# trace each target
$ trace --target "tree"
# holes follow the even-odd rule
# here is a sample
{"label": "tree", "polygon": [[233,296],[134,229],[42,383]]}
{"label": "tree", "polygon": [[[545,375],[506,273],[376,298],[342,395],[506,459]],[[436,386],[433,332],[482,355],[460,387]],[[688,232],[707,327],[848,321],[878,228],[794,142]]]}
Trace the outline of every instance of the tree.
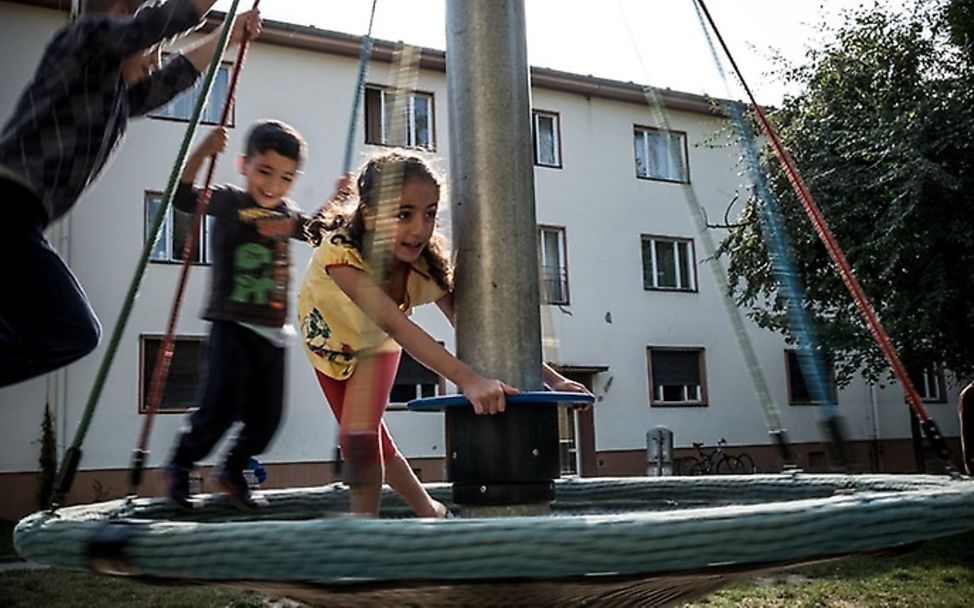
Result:
{"label": "tree", "polygon": [[[897,14],[879,4],[845,13],[845,23],[831,33],[833,40],[807,53],[804,66],[784,66],[780,75],[802,93],[789,97],[770,115],[907,367],[916,370],[942,364],[962,377],[974,373],[974,112],[974,63],[964,31],[970,32],[970,0],[915,0],[912,9]],[[767,169],[772,188],[781,202],[783,219],[791,240],[794,264],[805,288],[805,307],[815,321],[820,343],[836,365],[837,379],[843,385],[857,372],[874,381],[883,378],[889,369],[776,160],[771,160]],[[759,325],[788,334],[784,300],[777,289],[758,220],[757,201],[752,197],[718,252],[728,257],[730,287],[737,301]]]}
{"label": "tree", "polygon": [[50,409],[50,404],[46,404],[41,429],[40,444],[39,467],[40,484],[37,498],[40,509],[49,508],[57,473],[56,437],[53,418]]}

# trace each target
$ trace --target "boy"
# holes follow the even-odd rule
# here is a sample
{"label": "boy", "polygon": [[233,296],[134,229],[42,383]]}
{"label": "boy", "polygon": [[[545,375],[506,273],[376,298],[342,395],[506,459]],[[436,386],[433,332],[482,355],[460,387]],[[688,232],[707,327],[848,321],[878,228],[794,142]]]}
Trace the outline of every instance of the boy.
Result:
{"label": "boy", "polygon": [[[128,118],[140,116],[168,103],[177,94],[193,85],[212,57],[221,32],[215,31],[184,53],[176,55],[158,70],[160,42],[196,27],[215,0],[172,0],[156,6],[133,0],[87,0],[83,16],[57,33],[47,46],[34,77],[23,92],[12,115],[0,133],[0,203],[3,207],[5,233],[0,241],[0,258],[6,261],[3,293],[0,297],[0,388],[55,370],[93,351],[100,337],[101,327],[79,282],[43,234],[48,225],[67,213],[106,166],[124,137]],[[259,12],[243,13],[235,25],[230,42],[239,42],[246,31],[253,36],[260,30]]]}
{"label": "boy", "polygon": [[[245,153],[238,158],[238,167],[246,182],[246,190],[227,185],[214,188],[206,212],[215,218],[211,233],[212,265],[210,296],[203,318],[212,322],[207,348],[207,376],[200,407],[189,418],[189,427],[181,433],[165,470],[169,496],[176,505],[189,509],[194,505],[189,488],[189,474],[195,464],[207,455],[236,419],[244,424],[226,458],[217,479],[236,507],[251,509],[261,506],[260,499],[252,495],[243,473],[247,461],[265,449],[278,427],[282,413],[285,372],[285,348],[296,330],[286,322],[290,271],[288,239],[313,234],[314,221],[284,198],[291,190],[305,156],[305,141],[292,127],[277,121],[260,121],[252,127],[247,137]],[[206,158],[224,151],[227,139],[226,128],[215,128],[190,156],[174,198],[175,208],[193,213],[199,193],[192,184]]]}

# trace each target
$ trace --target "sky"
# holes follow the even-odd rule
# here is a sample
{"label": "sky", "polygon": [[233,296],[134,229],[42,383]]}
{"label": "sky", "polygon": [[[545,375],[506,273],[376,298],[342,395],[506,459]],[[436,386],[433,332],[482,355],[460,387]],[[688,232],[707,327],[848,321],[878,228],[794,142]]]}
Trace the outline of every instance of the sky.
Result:
{"label": "sky", "polygon": [[[534,66],[700,94],[743,99],[743,93],[733,81],[730,88],[722,81],[703,34],[692,0],[525,0],[529,64]],[[708,0],[708,8],[759,103],[776,104],[787,91],[769,75],[776,52],[792,62],[802,62],[808,45],[817,46],[821,38],[815,26],[820,23],[838,24],[843,11],[864,5],[871,6],[875,0]],[[441,50],[445,49],[445,0],[377,0],[372,37]],[[359,35],[367,33],[373,0],[266,0],[259,5],[264,18]],[[904,0],[878,0],[885,5],[900,8]],[[252,0],[239,0],[238,12],[252,7]],[[214,8],[228,10],[231,0],[218,0]]]}

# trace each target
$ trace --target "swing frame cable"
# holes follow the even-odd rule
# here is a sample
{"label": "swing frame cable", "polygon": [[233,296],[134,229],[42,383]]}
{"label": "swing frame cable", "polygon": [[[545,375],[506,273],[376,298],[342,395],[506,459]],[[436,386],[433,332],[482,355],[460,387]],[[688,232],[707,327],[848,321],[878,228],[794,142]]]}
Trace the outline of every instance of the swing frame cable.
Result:
{"label": "swing frame cable", "polygon": [[341,175],[347,175],[351,170],[354,135],[357,127],[358,109],[364,92],[366,75],[373,45],[372,32],[376,10],[378,0],[373,0],[367,32],[363,38],[359,61],[359,66],[355,91],[351,110],[351,114],[346,139]]}
{"label": "swing frame cable", "polygon": [[732,67],[751,104],[752,111],[767,138],[785,173],[820,239],[825,246],[839,274],[864,318],[868,327],[904,391],[907,401],[918,420],[930,446],[949,470],[953,470],[950,451],[937,425],[923,405],[922,400],[878,316],[856,277],[849,262],[831,230],[792,158],[761,106],[757,102],[703,0],[694,0],[699,6]]}
{"label": "swing frame cable", "polygon": [[765,245],[775,278],[786,303],[786,312],[796,343],[796,354],[800,371],[805,379],[817,410],[821,415],[821,424],[829,436],[834,454],[841,466],[846,467],[850,462],[845,440],[845,429],[833,396],[829,389],[827,371],[819,349],[815,328],[804,306],[805,292],[792,261],[788,235],[782,219],[778,199],[772,191],[762,167],[761,155],[755,142],[756,138],[746,119],[746,106],[738,101],[732,101],[732,94],[727,75],[699,5],[694,3],[695,11],[714,63],[725,87],[726,100],[721,103],[739,137],[744,159],[757,202],[758,218],[763,234]]}
{"label": "swing frame cable", "polygon": [[[760,366],[754,346],[748,335],[743,316],[729,294],[728,282],[716,252],[716,246],[708,227],[703,206],[691,183],[681,183],[684,198],[704,252],[704,260],[710,265],[712,278],[716,285],[722,304],[729,319],[756,398],[761,406],[767,428],[775,443],[782,461],[788,466],[794,462],[794,455],[777,406],[772,399],[768,384]],[[672,131],[669,121],[663,109],[664,104],[659,91],[651,85],[644,85],[642,90],[654,124],[667,132]],[[636,39],[621,3],[617,1],[617,5],[641,70],[648,77],[648,73],[636,43]],[[675,155],[679,160],[681,170],[685,167],[681,155]]]}
{"label": "swing frame cable", "polygon": [[226,12],[221,33],[203,81],[201,91],[189,121],[159,207],[154,217],[141,254],[117,319],[104,356],[100,365],[72,443],[65,451],[54,483],[50,505],[52,512],[60,507],[72,484],[83,454],[81,447],[84,441],[132,310],[151,254],[171,205],[176,186],[186,161],[189,145],[197,128],[229,39],[239,0],[233,0],[231,7]]}

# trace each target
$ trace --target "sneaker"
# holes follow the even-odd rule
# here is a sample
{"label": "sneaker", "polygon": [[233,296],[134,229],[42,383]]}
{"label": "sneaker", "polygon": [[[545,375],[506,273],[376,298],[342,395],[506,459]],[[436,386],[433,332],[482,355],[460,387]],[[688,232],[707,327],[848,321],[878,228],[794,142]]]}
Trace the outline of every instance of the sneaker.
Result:
{"label": "sneaker", "polygon": [[167,486],[167,493],[170,500],[175,506],[185,510],[190,510],[196,507],[197,503],[193,498],[190,492],[190,483],[189,479],[190,469],[176,465],[175,463],[170,462],[164,466],[165,481]]}
{"label": "sneaker", "polygon": [[218,482],[227,494],[230,501],[235,507],[244,510],[253,510],[268,506],[267,500],[261,496],[252,494],[250,487],[242,471],[233,471],[225,468],[218,474]]}

